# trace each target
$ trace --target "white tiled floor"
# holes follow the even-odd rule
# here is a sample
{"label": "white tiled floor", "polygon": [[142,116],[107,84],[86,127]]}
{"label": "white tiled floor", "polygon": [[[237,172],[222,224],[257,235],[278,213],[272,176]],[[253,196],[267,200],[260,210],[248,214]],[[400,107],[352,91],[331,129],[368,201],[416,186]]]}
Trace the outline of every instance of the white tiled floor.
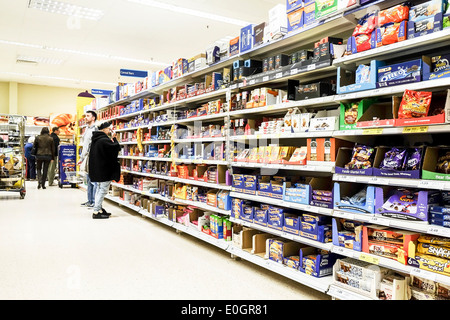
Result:
{"label": "white tiled floor", "polygon": [[0,299],[214,299],[330,299],[330,297],[243,260],[235,261],[224,251],[185,234],[178,235],[173,228],[168,227],[106,201],[104,207],[113,214],[109,220],[92,220],[92,211],[79,206],[86,200],[85,192],[67,187],[61,189],[55,186],[42,190],[37,190],[35,182],[27,182],[27,196],[21,201],[17,193],[0,193]]}

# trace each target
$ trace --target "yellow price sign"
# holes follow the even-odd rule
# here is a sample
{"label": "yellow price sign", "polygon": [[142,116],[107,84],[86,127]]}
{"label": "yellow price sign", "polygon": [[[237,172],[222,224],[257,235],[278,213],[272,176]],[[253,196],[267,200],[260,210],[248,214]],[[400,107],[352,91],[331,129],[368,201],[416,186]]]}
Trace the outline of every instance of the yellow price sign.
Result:
{"label": "yellow price sign", "polygon": [[403,133],[424,133],[428,132],[428,126],[415,126],[413,127],[404,127],[403,129]]}
{"label": "yellow price sign", "polygon": [[383,128],[371,128],[369,129],[364,129],[362,133],[364,135],[378,135],[383,133]]}
{"label": "yellow price sign", "polygon": [[267,110],[271,110],[274,109],[274,105],[269,105],[268,107],[267,105]]}
{"label": "yellow price sign", "polygon": [[379,263],[379,258],[368,255],[364,253],[361,253],[359,257],[359,260],[367,262],[378,265]]}

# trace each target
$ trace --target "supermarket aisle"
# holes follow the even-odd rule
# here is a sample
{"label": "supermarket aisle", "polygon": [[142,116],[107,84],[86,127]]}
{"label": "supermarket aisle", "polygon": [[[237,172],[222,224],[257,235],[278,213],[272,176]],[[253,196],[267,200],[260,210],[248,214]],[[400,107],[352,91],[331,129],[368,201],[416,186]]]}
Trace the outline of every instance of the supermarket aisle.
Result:
{"label": "supermarket aisle", "polygon": [[85,199],[85,192],[76,189],[49,187],[45,190],[37,190],[35,182],[27,183],[28,193],[24,200],[20,200],[17,194],[0,194],[0,255],[2,259],[0,266],[1,299],[216,299],[330,299],[330,297],[245,261],[235,261],[225,252],[188,235],[178,235],[170,228],[106,201],[105,208],[113,214],[109,220],[95,220],[91,218],[92,211],[79,206]]}

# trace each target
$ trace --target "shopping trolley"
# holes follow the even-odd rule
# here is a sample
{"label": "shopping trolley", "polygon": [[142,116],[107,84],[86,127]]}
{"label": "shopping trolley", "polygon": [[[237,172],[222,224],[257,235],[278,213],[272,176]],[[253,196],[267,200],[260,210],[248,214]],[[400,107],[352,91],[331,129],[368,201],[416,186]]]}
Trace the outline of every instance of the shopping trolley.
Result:
{"label": "shopping trolley", "polygon": [[58,155],[58,177],[59,181],[58,184],[61,189],[65,185],[69,185],[74,188],[79,184],[83,183],[83,173],[76,171],[76,146],[72,144],[63,144],[59,146]]}

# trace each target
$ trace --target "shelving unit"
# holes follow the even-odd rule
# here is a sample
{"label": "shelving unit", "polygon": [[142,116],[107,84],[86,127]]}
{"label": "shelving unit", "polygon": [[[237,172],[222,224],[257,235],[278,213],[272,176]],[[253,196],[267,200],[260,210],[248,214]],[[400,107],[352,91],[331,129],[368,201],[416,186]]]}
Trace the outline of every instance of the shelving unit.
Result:
{"label": "shelving unit", "polygon": [[[279,116],[294,108],[305,109],[313,111],[339,108],[340,103],[365,98],[399,96],[407,89],[437,91],[450,88],[450,78],[417,82],[408,84],[295,101],[284,101],[266,106],[239,110],[230,110],[231,95],[242,90],[250,90],[262,86],[279,85],[291,79],[299,80],[304,83],[327,77],[336,76],[338,67],[356,63],[366,63],[373,59],[390,60],[407,55],[420,54],[425,45],[430,50],[444,47],[444,43],[450,39],[450,28],[434,33],[331,60],[308,65],[292,64],[276,70],[250,76],[211,92],[117,117],[111,120],[123,120],[153,112],[169,110],[177,111],[219,98],[226,99],[221,112],[197,117],[159,122],[115,130],[120,133],[156,127],[171,126],[176,129],[179,125],[223,123],[225,128],[223,137],[178,138],[173,132],[171,139],[142,141],[143,145],[170,144],[172,153],[171,158],[120,155],[118,159],[164,162],[168,165],[189,164],[223,165],[231,172],[235,170],[257,170],[271,176],[281,174],[297,176],[331,177],[333,182],[347,182],[367,185],[405,187],[450,191],[450,182],[430,180],[347,175],[335,173],[335,161],[310,161],[305,165],[241,162],[233,161],[230,145],[234,143],[249,144],[288,143],[302,141],[311,138],[337,138],[349,141],[395,136],[407,139],[417,134],[434,134],[450,133],[450,124],[438,124],[416,127],[357,128],[353,130],[334,130],[291,133],[233,135],[230,129],[230,120],[245,117]],[[192,81],[207,74],[230,66],[234,60],[260,59],[270,54],[282,52],[291,52],[295,49],[306,47],[323,36],[339,36],[346,40],[351,34],[358,19],[370,10],[371,6],[376,4],[381,10],[390,7],[401,1],[376,1],[315,22],[300,30],[287,35],[281,39],[260,46],[243,54],[236,55],[201,69],[169,81],[135,95],[110,104],[99,111],[120,105],[126,105],[137,99],[157,96],[169,89]],[[217,184],[162,174],[155,174],[123,169],[122,172],[141,177],[148,177],[171,182],[228,191],[231,198],[247,200],[294,210],[328,216],[337,219],[341,218],[418,232],[425,234],[450,237],[450,229],[429,224],[390,218],[375,214],[352,213],[341,210],[317,207],[268,197],[237,192],[231,185]],[[340,255],[368,262],[403,273],[417,276],[450,285],[450,277],[402,264],[394,260],[371,254],[352,250],[329,243],[323,243],[239,219],[234,218],[230,210],[219,209],[197,201],[164,197],[135,189],[129,186],[114,183],[113,186],[152,198],[175,204],[194,206],[206,211],[226,215],[234,223]],[[270,260],[266,260],[234,246],[229,242],[214,238],[195,229],[164,218],[155,218],[144,209],[124,202],[116,197],[107,196],[110,200],[125,206],[145,216],[225,250],[233,256],[242,258],[262,267],[340,299],[370,299],[335,284],[331,276],[316,278],[294,270]],[[188,159],[174,156],[176,146],[223,142],[226,147],[226,160]],[[125,141],[121,145],[137,145],[135,141]]]}

